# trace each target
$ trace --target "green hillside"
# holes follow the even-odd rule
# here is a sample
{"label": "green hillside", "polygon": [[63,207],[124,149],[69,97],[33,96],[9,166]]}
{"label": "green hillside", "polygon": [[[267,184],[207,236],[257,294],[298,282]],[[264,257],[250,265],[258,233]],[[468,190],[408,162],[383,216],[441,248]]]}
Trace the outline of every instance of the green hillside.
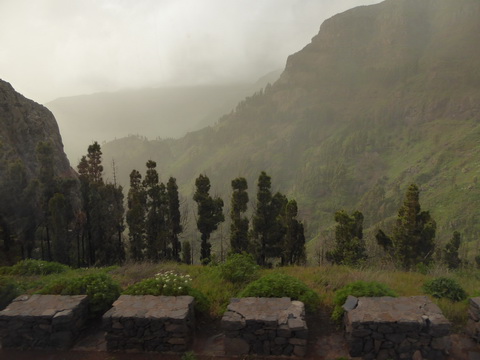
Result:
{"label": "green hillside", "polygon": [[333,223],[333,212],[343,208],[349,210],[358,209],[365,214],[366,225],[372,229],[381,224],[384,229],[395,215],[406,188],[413,181],[421,188],[421,202],[424,209],[429,209],[437,223],[437,238],[442,242],[449,238],[454,230],[459,230],[470,243],[471,257],[477,249],[477,239],[480,232],[478,205],[480,201],[480,68],[480,41],[480,2],[473,0],[389,0],[376,5],[356,8],[335,16],[323,23],[320,31],[305,48],[288,58],[285,70],[277,82],[239,103],[234,112],[221,118],[217,125],[188,134],[181,139],[149,142],[136,138],[121,139],[104,145],[104,160],[114,157],[124,184],[133,167],[143,171],[146,160],[150,158],[159,162],[159,172],[165,176],[175,176],[185,195],[191,192],[194,179],[200,173],[207,173],[216,191],[226,199],[230,196],[230,180],[240,175],[247,178],[253,199],[257,175],[264,169],[271,176],[275,188],[297,199],[310,239],[324,241],[322,234]]}

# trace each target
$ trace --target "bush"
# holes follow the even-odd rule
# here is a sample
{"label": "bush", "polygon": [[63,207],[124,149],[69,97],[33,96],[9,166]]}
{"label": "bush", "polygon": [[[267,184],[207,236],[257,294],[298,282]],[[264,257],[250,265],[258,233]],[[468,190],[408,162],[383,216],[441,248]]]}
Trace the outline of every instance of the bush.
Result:
{"label": "bush", "polygon": [[1,274],[18,275],[46,275],[50,274],[63,273],[70,269],[68,266],[55,262],[42,261],[42,260],[27,259],[21,261],[14,265],[10,267],[1,267]]}
{"label": "bush", "polygon": [[258,277],[258,270],[259,268],[255,260],[251,254],[243,253],[241,254],[235,253],[229,255],[226,262],[220,266],[220,270],[222,278],[233,283],[244,283],[252,281]]}
{"label": "bush", "polygon": [[373,282],[357,281],[346,285],[337,291],[334,296],[333,302],[335,306],[332,315],[332,319],[339,322],[342,318],[344,313],[343,306],[348,296],[351,295],[357,297],[378,297],[387,296],[396,297],[397,295],[389,288],[385,285],[381,283],[373,281]]}
{"label": "bush", "polygon": [[440,277],[435,279],[428,281],[423,285],[423,290],[428,294],[436,298],[446,298],[454,302],[465,300],[467,297],[465,290],[453,279],[444,277]]}
{"label": "bush", "polygon": [[120,296],[121,289],[118,283],[113,280],[110,276],[103,272],[99,272],[81,276],[65,276],[54,280],[43,288],[39,293],[44,294],[71,295],[88,295],[89,299],[89,309],[92,315],[97,316],[102,314],[111,307],[112,303]]}
{"label": "bush", "polygon": [[190,275],[181,275],[177,274],[172,271],[165,272],[156,274],[154,278],[149,278],[128,287],[123,293],[127,295],[152,295],[157,296],[161,295],[168,296],[174,296],[189,295],[195,298],[195,309],[200,312],[204,313],[208,312],[209,306],[209,302],[205,295],[198,290],[191,287],[191,279]]}
{"label": "bush", "polygon": [[320,303],[320,299],[318,295],[306,285],[295,277],[280,273],[271,273],[249,284],[238,296],[243,297],[288,297],[294,300],[302,301],[305,305],[308,311],[315,311],[318,307]]}
{"label": "bush", "polygon": [[11,301],[19,295],[20,295],[20,291],[16,284],[13,280],[6,277],[1,277],[0,275],[0,310],[4,309]]}

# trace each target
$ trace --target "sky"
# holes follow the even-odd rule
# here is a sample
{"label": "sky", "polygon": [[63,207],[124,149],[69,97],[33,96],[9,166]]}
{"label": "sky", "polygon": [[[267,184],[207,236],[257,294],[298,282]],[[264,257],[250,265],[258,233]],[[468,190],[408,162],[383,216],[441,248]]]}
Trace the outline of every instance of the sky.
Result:
{"label": "sky", "polygon": [[357,6],[378,3],[380,0],[0,0],[0,78],[11,83],[14,88],[25,96],[40,103],[45,103],[60,97],[133,88],[181,85],[215,84],[233,82],[252,82],[267,73],[284,67],[288,56],[302,49],[318,32],[322,22],[335,14]]}

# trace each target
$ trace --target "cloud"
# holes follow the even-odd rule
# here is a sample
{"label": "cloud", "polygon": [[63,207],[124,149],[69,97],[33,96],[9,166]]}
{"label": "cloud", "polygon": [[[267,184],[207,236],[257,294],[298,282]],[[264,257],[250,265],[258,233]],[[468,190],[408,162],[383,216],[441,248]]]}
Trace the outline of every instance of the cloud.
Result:
{"label": "cloud", "polygon": [[379,0],[243,0],[135,0],[1,0],[0,6],[0,76],[29,98],[43,102],[62,96],[103,91],[112,91],[127,87],[157,86],[163,84],[191,84],[233,81],[251,81],[267,72],[283,67],[288,55],[303,48],[317,32],[324,19],[354,6],[375,3]]}

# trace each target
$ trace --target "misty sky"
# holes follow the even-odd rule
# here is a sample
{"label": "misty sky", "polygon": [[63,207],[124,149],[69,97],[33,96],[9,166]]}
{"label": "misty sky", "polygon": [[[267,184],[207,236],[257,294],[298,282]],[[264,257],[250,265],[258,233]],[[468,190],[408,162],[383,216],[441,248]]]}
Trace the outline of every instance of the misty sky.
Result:
{"label": "misty sky", "polygon": [[318,31],[321,24],[328,17],[356,6],[378,3],[380,0],[0,0],[0,78],[11,83],[17,91],[42,104],[58,97],[105,91],[114,91],[124,88],[181,84],[219,83],[233,81],[251,81],[271,71],[284,67],[287,56],[303,48]]}

